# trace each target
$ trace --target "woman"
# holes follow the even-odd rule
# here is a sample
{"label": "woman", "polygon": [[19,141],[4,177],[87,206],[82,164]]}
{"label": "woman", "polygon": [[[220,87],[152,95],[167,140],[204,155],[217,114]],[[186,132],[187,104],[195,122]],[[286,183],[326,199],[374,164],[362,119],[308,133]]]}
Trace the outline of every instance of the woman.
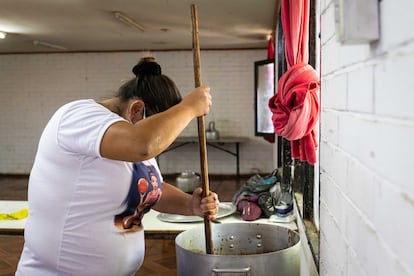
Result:
{"label": "woman", "polygon": [[212,220],[216,217],[219,202],[216,194],[212,193],[201,199],[202,190],[198,187],[191,196],[164,182],[154,157],[166,149],[193,119],[208,113],[211,105],[210,88],[205,86],[197,88],[182,99],[174,82],[161,73],[161,68],[153,58],[144,58],[132,69],[136,76],[121,87],[116,96],[98,103],[93,100],[79,100],[66,104],[55,113],[43,131],[29,181],[28,197],[29,203],[29,215],[25,230],[25,243],[17,270],[16,275],[94,275],[133,275],[143,263],[145,245],[142,216],[152,208],[160,212],[204,216]]}

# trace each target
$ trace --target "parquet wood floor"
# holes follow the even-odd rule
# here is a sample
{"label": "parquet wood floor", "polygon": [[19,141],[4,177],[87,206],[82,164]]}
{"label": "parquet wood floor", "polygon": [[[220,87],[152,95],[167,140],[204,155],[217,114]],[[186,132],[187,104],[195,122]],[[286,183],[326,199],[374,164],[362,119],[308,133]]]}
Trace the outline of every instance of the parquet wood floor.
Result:
{"label": "parquet wood floor", "polygon": [[[154,276],[158,275],[167,276],[171,276],[176,275],[176,267],[175,244],[174,239],[170,237],[169,239],[159,238],[154,238],[146,239],[146,253],[143,265],[139,271],[134,275],[139,276]],[[0,276],[10,276],[14,275],[23,245],[24,240],[22,235],[0,235]],[[27,176],[0,176],[0,200],[27,200],[27,184],[28,180]],[[248,177],[224,176],[210,176],[210,190],[215,191],[219,196],[220,201],[230,201],[235,193],[245,181]],[[166,181],[170,183],[174,183],[175,175],[164,176]]]}

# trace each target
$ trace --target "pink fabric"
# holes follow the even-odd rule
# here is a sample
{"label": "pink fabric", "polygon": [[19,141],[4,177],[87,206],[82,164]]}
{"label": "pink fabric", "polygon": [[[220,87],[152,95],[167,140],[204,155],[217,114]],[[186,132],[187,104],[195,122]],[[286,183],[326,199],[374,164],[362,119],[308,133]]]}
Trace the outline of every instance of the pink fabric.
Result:
{"label": "pink fabric", "polygon": [[317,122],[319,114],[319,102],[317,94],[320,83],[318,74],[308,63],[308,38],[309,16],[309,0],[299,0],[295,1],[283,0],[282,5],[282,25],[285,38],[285,53],[288,66],[288,70],[280,79],[278,85],[278,92],[269,101],[269,107],[273,114],[272,118],[276,134],[285,138],[291,141],[292,158],[298,158],[302,161],[312,164],[316,164],[317,132],[315,126]]}
{"label": "pink fabric", "polygon": [[288,70],[280,79],[278,83],[278,93],[273,96],[269,102],[269,108],[273,114],[272,119],[276,134],[285,138],[291,141],[292,158],[298,158],[302,161],[306,161],[312,164],[316,163],[317,134],[315,127],[319,114],[319,106],[317,92],[319,89],[319,78],[317,72],[308,64],[300,63],[292,66]]}
{"label": "pink fabric", "polygon": [[297,63],[308,63],[308,39],[309,17],[309,0],[297,0],[293,1],[289,0],[283,0],[281,8],[282,14],[282,26],[285,39],[285,54],[288,66],[289,67]]}
{"label": "pink fabric", "polygon": [[275,55],[274,48],[274,42],[272,37],[271,37],[268,42],[268,48],[267,55],[267,59],[274,59]]}

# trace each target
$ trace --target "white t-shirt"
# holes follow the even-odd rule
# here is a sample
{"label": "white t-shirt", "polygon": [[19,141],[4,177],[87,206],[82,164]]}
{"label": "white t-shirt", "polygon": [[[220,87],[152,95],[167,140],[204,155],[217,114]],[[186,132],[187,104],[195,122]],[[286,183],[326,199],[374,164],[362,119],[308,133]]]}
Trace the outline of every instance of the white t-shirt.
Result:
{"label": "white t-shirt", "polygon": [[133,275],[142,264],[144,255],[144,233],[141,221],[143,214],[151,208],[161,196],[162,177],[155,159],[137,163],[110,160],[100,156],[100,146],[103,135],[109,126],[124,119],[92,100],[80,100],[64,105],[55,113],[43,131],[34,163],[30,176],[28,189],[29,215],[25,229],[25,243],[16,275],[42,276],[57,275],[101,275]]}

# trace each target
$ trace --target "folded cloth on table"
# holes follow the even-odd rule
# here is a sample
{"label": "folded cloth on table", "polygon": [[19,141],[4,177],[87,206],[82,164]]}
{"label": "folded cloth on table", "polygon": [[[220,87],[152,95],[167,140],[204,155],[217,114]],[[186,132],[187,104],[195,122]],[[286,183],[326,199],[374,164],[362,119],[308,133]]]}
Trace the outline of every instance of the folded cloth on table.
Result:
{"label": "folded cloth on table", "polygon": [[246,199],[242,199],[238,202],[237,207],[237,209],[240,213],[243,220],[248,221],[253,221],[261,217],[262,213],[260,206],[253,201],[250,201]]}
{"label": "folded cloth on table", "polygon": [[28,215],[28,210],[27,208],[23,208],[23,209],[10,213],[0,213],[0,220],[18,220],[26,218]]}

